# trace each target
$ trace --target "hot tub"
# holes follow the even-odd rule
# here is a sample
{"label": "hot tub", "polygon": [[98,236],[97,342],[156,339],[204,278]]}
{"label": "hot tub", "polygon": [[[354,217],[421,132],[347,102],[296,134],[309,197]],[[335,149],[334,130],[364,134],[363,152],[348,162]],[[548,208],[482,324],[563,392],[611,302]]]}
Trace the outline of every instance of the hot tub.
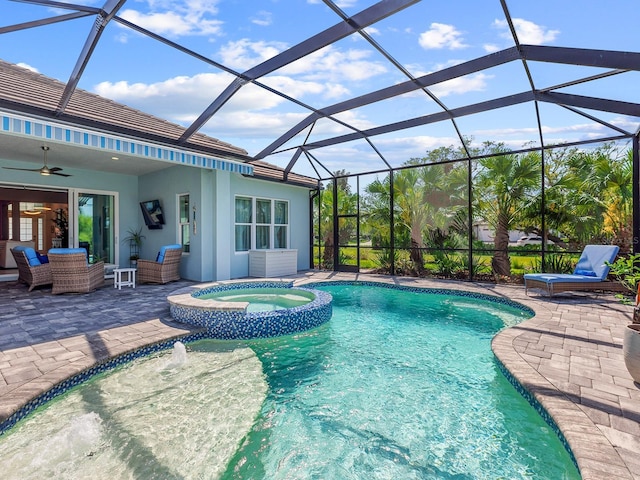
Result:
{"label": "hot tub", "polygon": [[172,318],[178,322],[205,327],[210,338],[223,339],[246,339],[265,338],[293,334],[314,328],[328,321],[332,314],[332,298],[330,294],[317,290],[294,287],[292,282],[242,282],[226,283],[198,286],[194,292],[174,294],[168,297]]}

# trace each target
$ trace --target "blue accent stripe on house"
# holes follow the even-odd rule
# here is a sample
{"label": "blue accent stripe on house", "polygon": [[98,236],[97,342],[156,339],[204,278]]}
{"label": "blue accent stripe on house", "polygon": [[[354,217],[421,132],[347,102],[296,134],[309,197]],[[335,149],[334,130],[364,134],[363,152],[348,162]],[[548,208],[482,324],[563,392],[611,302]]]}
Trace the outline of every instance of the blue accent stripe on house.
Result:
{"label": "blue accent stripe on house", "polygon": [[203,168],[223,170],[248,175],[253,175],[253,167],[244,163],[225,160],[186,152],[178,148],[162,147],[153,144],[140,141],[121,138],[78,128],[64,126],[37,119],[27,118],[9,113],[0,113],[0,123],[2,131],[15,135],[20,136],[53,140],[63,143],[81,146],[89,146],[115,153],[126,153],[163,161],[170,163],[178,163]]}

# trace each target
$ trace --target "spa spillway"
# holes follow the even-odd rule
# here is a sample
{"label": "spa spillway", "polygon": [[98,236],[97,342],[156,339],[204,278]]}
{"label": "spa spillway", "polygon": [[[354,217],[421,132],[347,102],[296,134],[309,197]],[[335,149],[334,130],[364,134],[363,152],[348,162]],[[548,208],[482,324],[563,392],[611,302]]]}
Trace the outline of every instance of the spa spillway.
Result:
{"label": "spa spillway", "polygon": [[330,294],[316,290],[296,287],[290,282],[261,282],[226,283],[199,287],[194,292],[174,294],[168,297],[172,318],[178,322],[207,328],[209,337],[219,339],[245,339],[266,338],[292,334],[312,329],[328,321],[332,314],[332,298]]}

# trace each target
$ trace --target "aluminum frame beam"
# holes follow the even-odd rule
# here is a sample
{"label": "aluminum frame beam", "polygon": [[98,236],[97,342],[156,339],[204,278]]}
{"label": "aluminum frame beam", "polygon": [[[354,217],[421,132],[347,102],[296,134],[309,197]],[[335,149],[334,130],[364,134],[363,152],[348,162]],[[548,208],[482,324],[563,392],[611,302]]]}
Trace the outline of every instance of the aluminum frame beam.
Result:
{"label": "aluminum frame beam", "polygon": [[517,94],[498,98],[449,110],[449,112],[441,112],[368,129],[361,132],[334,137],[306,144],[304,149],[315,149],[356,140],[366,137],[379,135],[442,121],[449,119],[449,114],[455,118],[474,114],[533,101],[538,101],[566,106],[584,108],[632,116],[640,117],[640,104],[627,102],[553,92],[533,92],[527,91]]}
{"label": "aluminum frame beam", "polygon": [[196,132],[245,84],[281,68],[291,63],[336,42],[401,10],[420,1],[418,0],[383,0],[351,17],[348,21],[343,21],[315,35],[246,71],[223,91],[201,114],[185,131],[180,140],[185,141]]}
{"label": "aluminum frame beam", "polygon": [[61,115],[65,110],[85,68],[106,26],[124,4],[127,0],[108,0],[100,11],[92,28],[86,40],[82,50],[74,68],[66,85],[56,110],[56,115]]}

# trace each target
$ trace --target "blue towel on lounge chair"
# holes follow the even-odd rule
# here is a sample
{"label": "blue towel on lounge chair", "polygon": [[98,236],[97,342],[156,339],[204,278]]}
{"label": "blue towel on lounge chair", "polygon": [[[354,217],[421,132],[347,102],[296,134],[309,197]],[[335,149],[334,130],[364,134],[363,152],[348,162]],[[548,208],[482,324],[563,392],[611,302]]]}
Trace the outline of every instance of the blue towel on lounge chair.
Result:
{"label": "blue towel on lounge chair", "polygon": [[545,283],[550,293],[551,291],[551,284],[566,282],[577,283],[597,283],[606,280],[610,267],[606,264],[613,262],[620,248],[614,245],[586,245],[576,266],[573,274],[537,273],[524,275],[526,290],[528,280]]}

